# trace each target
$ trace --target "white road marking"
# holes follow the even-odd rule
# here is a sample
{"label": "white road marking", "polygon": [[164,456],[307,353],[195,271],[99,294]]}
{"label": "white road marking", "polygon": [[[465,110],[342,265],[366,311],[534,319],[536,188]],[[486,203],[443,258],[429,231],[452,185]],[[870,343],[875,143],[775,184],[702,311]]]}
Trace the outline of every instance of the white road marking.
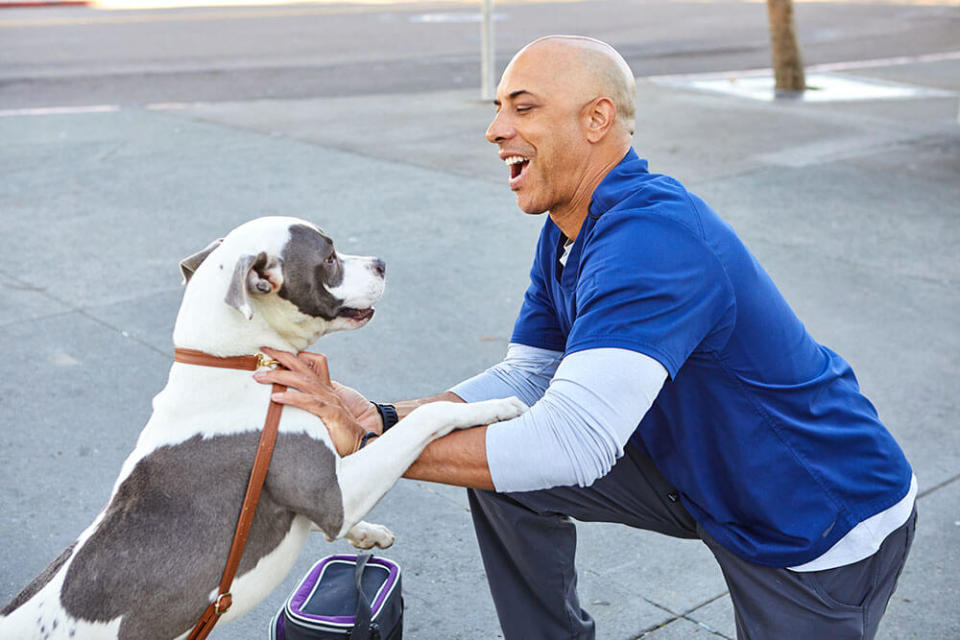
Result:
{"label": "white road marking", "polygon": [[121,107],[118,105],[87,105],[85,106],[47,107],[40,107],[0,110],[0,117],[21,116],[60,115],[113,112],[119,111]]}
{"label": "white road marking", "polygon": [[[851,61],[810,65],[804,66],[807,73],[816,72],[844,71],[857,69],[874,68],[946,61],[960,59],[960,51],[952,51],[914,56],[905,56],[856,61]],[[764,76],[773,73],[771,68],[754,68],[728,71],[657,75],[646,76],[641,79],[657,82],[677,81],[737,77]]]}
{"label": "white road marking", "polygon": [[[416,15],[409,18],[409,22],[416,23],[448,24],[449,23],[478,23],[482,21],[482,13],[464,12],[455,13],[449,12],[447,13],[428,13]],[[506,14],[498,13],[493,16],[493,21],[503,21],[507,19]]]}
{"label": "white road marking", "polygon": [[[960,60],[960,51],[951,51],[930,54],[873,59],[809,65],[805,67],[806,73],[841,71]],[[726,79],[733,77],[757,77],[772,74],[771,68],[757,68],[714,72],[707,72],[684,74],[674,74],[643,76],[638,78],[656,83],[670,84],[695,80]],[[85,106],[51,107],[38,107],[0,110],[0,117],[55,115],[65,115],[113,112],[121,110],[120,105],[89,105]],[[210,103],[206,102],[155,103],[136,108],[160,111],[182,109]]]}

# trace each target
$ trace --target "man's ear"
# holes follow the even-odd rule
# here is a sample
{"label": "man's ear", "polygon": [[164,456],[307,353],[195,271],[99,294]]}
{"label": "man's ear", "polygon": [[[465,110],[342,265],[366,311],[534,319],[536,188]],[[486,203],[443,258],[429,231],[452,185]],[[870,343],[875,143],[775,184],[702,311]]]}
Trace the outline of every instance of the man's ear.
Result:
{"label": "man's ear", "polygon": [[224,301],[242,313],[249,321],[254,315],[250,296],[266,294],[280,289],[283,283],[282,262],[278,257],[268,255],[265,251],[255,255],[250,254],[242,256],[238,259]]}
{"label": "man's ear", "polygon": [[603,139],[614,123],[616,119],[616,108],[612,100],[607,97],[601,97],[592,101],[585,106],[585,111],[584,115],[586,127],[586,136],[589,141],[595,143]]}

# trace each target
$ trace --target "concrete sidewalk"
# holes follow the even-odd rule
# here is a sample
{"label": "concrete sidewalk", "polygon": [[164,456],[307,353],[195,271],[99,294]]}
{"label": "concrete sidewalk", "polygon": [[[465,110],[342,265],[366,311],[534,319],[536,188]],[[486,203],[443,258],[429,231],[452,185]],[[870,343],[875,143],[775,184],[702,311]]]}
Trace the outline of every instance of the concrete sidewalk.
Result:
{"label": "concrete sidewalk", "polygon": [[[506,185],[507,172],[482,136],[493,110],[468,91],[304,100],[180,105],[106,112],[0,116],[0,205],[7,302],[0,311],[0,480],[1,600],[7,601],[87,526],[106,500],[117,472],[150,412],[150,398],[163,386],[171,356],[170,336],[180,294],[178,261],[240,222],[259,215],[290,214],[314,219],[347,251],[377,254],[389,263],[389,288],[375,321],[361,332],[327,337],[316,347],[329,355],[334,376],[379,400],[401,399],[436,392],[498,360],[506,346],[541,220],[520,214]],[[960,129],[956,121],[960,60],[859,70],[847,76],[916,85],[945,92],[911,99],[827,103],[763,102],[640,80],[637,148],[656,171],[675,175],[732,223],[771,274],[814,336],[850,360],[866,392],[906,450],[921,483],[918,538],[879,635],[886,640],[960,638],[960,474],[960,432],[956,427],[960,365]],[[735,637],[732,612],[722,577],[705,547],[614,525],[580,527],[581,596],[605,640]],[[399,540],[386,554],[404,567],[407,637],[416,640],[497,638],[500,632],[486,586],[462,490],[402,480],[368,519],[390,525]],[[281,589],[239,623],[216,629],[213,638],[263,639],[268,618],[314,559],[346,548],[317,537],[309,545]]]}

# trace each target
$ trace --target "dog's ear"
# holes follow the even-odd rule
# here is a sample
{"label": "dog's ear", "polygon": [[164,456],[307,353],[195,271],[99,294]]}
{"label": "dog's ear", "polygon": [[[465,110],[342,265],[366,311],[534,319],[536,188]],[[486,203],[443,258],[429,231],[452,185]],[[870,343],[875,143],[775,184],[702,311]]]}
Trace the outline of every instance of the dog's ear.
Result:
{"label": "dog's ear", "polygon": [[184,285],[188,283],[190,279],[203,261],[223,242],[223,237],[211,243],[201,251],[183,259],[179,263],[183,279],[181,284]]}
{"label": "dog's ear", "polygon": [[283,283],[282,262],[278,257],[269,255],[265,251],[258,254],[241,256],[236,263],[233,275],[225,297],[225,302],[245,315],[248,320],[253,317],[253,311],[250,295],[265,294],[280,289]]}

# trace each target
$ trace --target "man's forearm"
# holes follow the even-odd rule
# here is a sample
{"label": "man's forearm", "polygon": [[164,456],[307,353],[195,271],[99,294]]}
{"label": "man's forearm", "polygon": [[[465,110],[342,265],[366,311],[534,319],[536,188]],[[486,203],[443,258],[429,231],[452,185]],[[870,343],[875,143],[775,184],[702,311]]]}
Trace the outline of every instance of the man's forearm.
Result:
{"label": "man's forearm", "polygon": [[455,431],[430,443],[404,475],[408,479],[422,480],[469,488],[493,490],[494,486],[487,462],[485,439],[487,427],[481,426],[468,429]]}
{"label": "man's forearm", "polygon": [[[493,489],[492,479],[487,465],[485,439],[486,426],[454,431],[446,436],[430,443],[418,459],[404,474],[406,478],[480,489]],[[465,401],[453,392],[448,391],[441,394],[426,398],[398,402],[394,405],[401,420],[420,405],[438,401],[461,402]]]}

